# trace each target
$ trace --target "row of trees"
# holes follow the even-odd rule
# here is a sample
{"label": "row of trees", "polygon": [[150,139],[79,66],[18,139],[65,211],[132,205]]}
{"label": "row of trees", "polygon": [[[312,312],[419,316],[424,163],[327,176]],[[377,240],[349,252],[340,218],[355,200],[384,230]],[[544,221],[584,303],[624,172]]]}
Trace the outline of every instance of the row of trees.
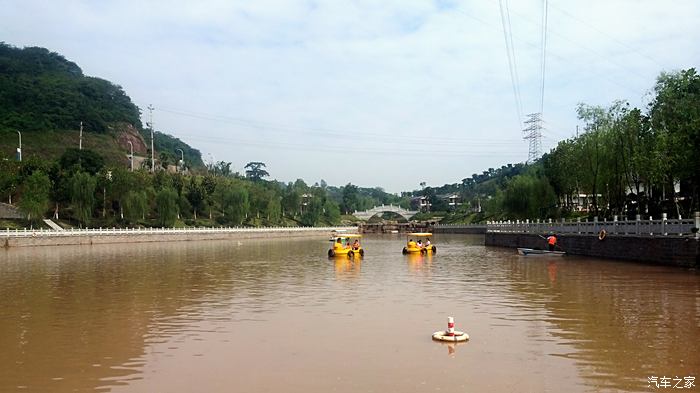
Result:
{"label": "row of trees", "polygon": [[694,69],[660,74],[653,89],[654,97],[645,111],[631,107],[626,101],[617,101],[607,107],[580,104],[577,109],[579,119],[584,123],[583,132],[575,137],[562,141],[553,150],[531,165],[521,166],[515,177],[503,176],[495,182],[493,192],[487,192],[486,185],[493,180],[480,181],[465,179],[462,184],[465,196],[469,196],[468,190],[480,191],[487,195],[486,210],[491,217],[526,218],[574,215],[577,210],[588,211],[590,215],[604,217],[618,216],[632,218],[637,214],[658,216],[662,212],[687,218],[693,211],[700,210],[699,190],[700,180],[700,77]]}
{"label": "row of trees", "polygon": [[691,211],[699,209],[698,190],[700,186],[700,77],[694,69],[660,74],[653,90],[655,96],[645,111],[630,107],[625,101],[618,101],[607,107],[579,105],[578,116],[584,123],[584,133],[574,138],[563,141],[541,160],[545,175],[549,180],[558,198],[560,206],[566,210],[573,208],[575,195],[587,194],[594,215],[629,215],[665,212],[687,217]]}
{"label": "row of trees", "polygon": [[323,181],[310,186],[300,179],[289,184],[265,180],[269,175],[263,162],[250,162],[245,167],[245,176],[231,171],[231,163],[221,162],[210,164],[206,172],[186,174],[157,171],[154,175],[144,168],[133,172],[121,166],[108,166],[100,155],[90,150],[67,149],[58,161],[50,161],[33,158],[20,162],[0,158],[0,194],[9,202],[18,202],[19,207],[34,221],[47,216],[75,221],[80,226],[103,225],[146,225],[173,226],[178,220],[193,225],[334,225],[340,223],[341,213],[350,213],[384,203],[396,203],[407,200],[387,193],[379,188],[363,188],[350,184],[340,187],[329,186]]}
{"label": "row of trees", "polygon": [[172,226],[178,219],[192,224],[203,225],[300,225],[338,224],[340,218],[340,207],[321,186],[307,186],[302,180],[287,184],[262,179],[267,176],[263,163],[251,163],[246,177],[230,172],[225,175],[213,172],[189,175],[159,171],[153,174],[145,170],[130,171],[125,168],[105,166],[100,156],[89,150],[69,149],[58,161],[27,160],[20,163],[10,160],[0,160],[0,191],[10,203],[19,197],[18,206],[34,221],[46,216],[75,220],[79,226],[88,226],[95,223],[134,224]]}
{"label": "row of trees", "polygon": [[583,211],[593,216],[608,217],[615,215],[632,218],[637,214],[658,216],[663,212],[676,216],[686,217],[700,209],[700,77],[694,69],[660,74],[653,89],[653,99],[645,110],[634,108],[624,101],[617,101],[607,107],[580,104],[577,109],[578,117],[584,123],[581,135],[559,142],[557,146],[535,163],[507,165],[465,178],[461,182],[432,189],[428,187],[413,193],[428,196],[436,194],[459,193],[464,203],[458,214],[471,214],[483,207],[481,218],[525,218],[571,216]]}

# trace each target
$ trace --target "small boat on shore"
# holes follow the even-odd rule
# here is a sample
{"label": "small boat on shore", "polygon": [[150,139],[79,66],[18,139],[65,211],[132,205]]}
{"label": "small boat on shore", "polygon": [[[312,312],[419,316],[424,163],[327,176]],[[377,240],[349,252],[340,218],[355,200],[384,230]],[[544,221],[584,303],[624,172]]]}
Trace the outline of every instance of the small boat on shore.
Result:
{"label": "small boat on shore", "polygon": [[518,255],[529,256],[562,256],[567,253],[563,251],[552,251],[539,249],[525,248],[517,248]]}

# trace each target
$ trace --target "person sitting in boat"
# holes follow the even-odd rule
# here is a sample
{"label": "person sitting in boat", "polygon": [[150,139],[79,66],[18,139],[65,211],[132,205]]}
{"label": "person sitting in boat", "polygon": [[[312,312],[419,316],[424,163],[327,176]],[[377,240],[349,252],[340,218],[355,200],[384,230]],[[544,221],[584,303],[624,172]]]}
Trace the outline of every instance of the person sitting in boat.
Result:
{"label": "person sitting in boat", "polygon": [[423,248],[423,245],[421,240],[419,239],[417,242],[417,247],[419,248]]}
{"label": "person sitting in boat", "polygon": [[346,249],[350,249],[351,247],[350,241],[349,238],[346,242],[345,247]]}
{"label": "person sitting in boat", "polygon": [[426,248],[429,248],[431,244],[429,237],[426,241]]}
{"label": "person sitting in boat", "polygon": [[342,250],[343,248],[342,240],[341,238],[337,238],[336,242],[334,243],[333,248],[335,251]]}
{"label": "person sitting in boat", "polygon": [[417,246],[415,242],[414,243],[413,239],[410,239],[407,244],[407,247],[410,248],[416,248]]}
{"label": "person sitting in boat", "polygon": [[358,250],[360,248],[360,244],[358,239],[355,239],[355,240],[352,246],[353,250]]}
{"label": "person sitting in boat", "polygon": [[557,240],[556,236],[554,234],[550,234],[547,238],[548,247],[549,251],[555,251]]}

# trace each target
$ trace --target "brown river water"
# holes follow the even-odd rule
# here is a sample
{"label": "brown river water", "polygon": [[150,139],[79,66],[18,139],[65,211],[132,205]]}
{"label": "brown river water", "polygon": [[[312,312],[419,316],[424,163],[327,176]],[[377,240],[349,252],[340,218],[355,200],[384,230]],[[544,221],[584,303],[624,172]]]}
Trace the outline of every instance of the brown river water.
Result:
{"label": "brown river water", "polygon": [[[145,392],[519,392],[677,391],[650,386],[649,377],[681,379],[700,376],[700,273],[690,270],[577,257],[519,257],[513,249],[485,247],[481,236],[439,235],[434,238],[438,254],[426,257],[401,255],[404,238],[396,236],[366,236],[364,260],[328,259],[325,254],[330,244],[326,239],[191,242],[0,249],[0,391],[57,392],[90,391]],[[452,344],[431,341],[431,333],[445,329],[448,315],[455,317],[456,327],[472,336],[469,342]],[[685,391],[700,391],[697,381]]]}

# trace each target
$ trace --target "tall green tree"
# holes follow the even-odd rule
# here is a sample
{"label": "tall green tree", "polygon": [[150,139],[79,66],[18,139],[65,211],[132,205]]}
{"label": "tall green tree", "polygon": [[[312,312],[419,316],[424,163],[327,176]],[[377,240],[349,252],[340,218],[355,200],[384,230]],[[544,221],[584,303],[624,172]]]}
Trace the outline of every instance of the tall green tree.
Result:
{"label": "tall green tree", "polygon": [[165,227],[172,227],[176,220],[179,212],[178,201],[179,199],[176,191],[170,187],[165,187],[156,192],[156,208],[159,225]]}
{"label": "tall green tree", "polygon": [[229,181],[218,183],[215,192],[215,198],[220,206],[224,222],[238,225],[242,224],[248,213],[250,208],[248,193],[246,189],[240,184]]}
{"label": "tall green tree", "polygon": [[37,221],[42,218],[48,207],[49,199],[49,193],[51,186],[49,177],[41,171],[35,171],[25,179],[22,185],[22,197],[19,202],[19,207],[28,217],[32,221]]}
{"label": "tall green tree", "polygon": [[85,149],[80,150],[75,148],[68,148],[62,155],[59,160],[60,167],[64,170],[70,172],[77,172],[82,171],[94,175],[98,173],[105,165],[104,158],[98,153],[91,150]]}
{"label": "tall green tree", "polygon": [[89,225],[90,220],[92,217],[95,201],[95,193],[97,182],[96,178],[85,172],[76,172],[71,178],[70,183],[71,205],[74,217],[80,221],[84,225]]}
{"label": "tall green tree", "polygon": [[149,209],[148,196],[145,190],[130,190],[127,194],[124,200],[124,213],[127,220],[131,223],[135,223],[139,220],[143,220],[148,215]]}
{"label": "tall green tree", "polygon": [[266,167],[265,163],[261,162],[250,162],[245,165],[246,173],[246,177],[254,181],[261,181],[264,177],[268,177],[269,173],[264,169],[262,169]]}
{"label": "tall green tree", "polygon": [[340,210],[338,204],[328,198],[323,205],[323,216],[326,221],[331,225],[337,225],[340,221]]}
{"label": "tall green tree", "polygon": [[695,209],[700,209],[700,204],[698,200],[698,190],[700,186],[700,141],[700,77],[694,68],[670,73],[663,73],[658,77],[654,90],[656,96],[650,106],[650,114],[651,124],[656,135],[662,135],[667,148],[665,157],[668,164],[666,178],[670,179],[671,187],[670,193],[674,191],[672,186],[675,181],[680,181],[687,184],[689,189],[688,195],[692,200],[690,208]]}

